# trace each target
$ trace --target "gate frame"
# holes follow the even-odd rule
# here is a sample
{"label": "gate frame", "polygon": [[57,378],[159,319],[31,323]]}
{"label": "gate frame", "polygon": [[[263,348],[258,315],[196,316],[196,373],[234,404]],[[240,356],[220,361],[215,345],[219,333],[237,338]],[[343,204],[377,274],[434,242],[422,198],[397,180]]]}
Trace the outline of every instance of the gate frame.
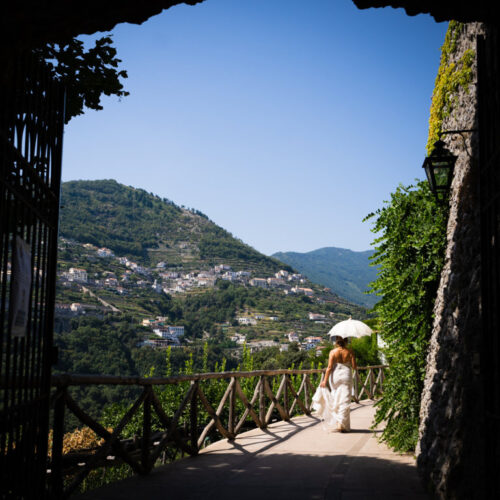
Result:
{"label": "gate frame", "polygon": [[[41,498],[46,496],[46,480],[51,371],[52,364],[56,361],[53,339],[59,209],[65,96],[63,88],[52,76],[46,65],[30,52],[12,54],[9,66],[10,74],[1,82],[0,91],[0,354],[0,497]],[[14,299],[15,287],[28,293],[26,324],[22,320],[16,335],[12,330],[14,304],[22,303]],[[15,264],[16,247],[24,247],[18,242],[20,237],[30,249],[22,255],[30,258],[29,272],[21,273]]]}

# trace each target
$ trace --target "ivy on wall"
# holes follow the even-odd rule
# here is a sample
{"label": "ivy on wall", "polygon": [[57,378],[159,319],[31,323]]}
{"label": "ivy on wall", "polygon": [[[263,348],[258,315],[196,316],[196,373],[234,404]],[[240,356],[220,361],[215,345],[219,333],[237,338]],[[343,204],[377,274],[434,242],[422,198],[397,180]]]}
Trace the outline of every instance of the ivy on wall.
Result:
{"label": "ivy on wall", "polygon": [[429,154],[433,151],[434,144],[439,138],[439,134],[442,130],[442,126],[443,120],[451,114],[456,102],[457,91],[461,88],[468,92],[470,84],[473,78],[473,65],[475,58],[475,51],[471,49],[466,50],[456,62],[452,62],[452,55],[456,51],[458,38],[464,28],[463,24],[456,21],[450,21],[449,25],[441,51],[441,58],[432,98],[429,123],[429,132],[427,144],[427,153]]}
{"label": "ivy on wall", "polygon": [[371,284],[372,290],[383,297],[373,309],[378,315],[381,325],[380,335],[386,345],[384,353],[390,365],[384,385],[384,395],[377,405],[375,424],[386,423],[382,438],[398,451],[409,451],[415,448],[418,436],[420,401],[425,375],[427,351],[432,329],[434,304],[443,264],[446,244],[446,232],[447,210],[442,204],[437,203],[426,182],[419,182],[416,186],[398,187],[384,207],[366,218],[376,218],[372,232],[382,234],[375,241],[376,251],[371,261],[380,268],[377,280]]}

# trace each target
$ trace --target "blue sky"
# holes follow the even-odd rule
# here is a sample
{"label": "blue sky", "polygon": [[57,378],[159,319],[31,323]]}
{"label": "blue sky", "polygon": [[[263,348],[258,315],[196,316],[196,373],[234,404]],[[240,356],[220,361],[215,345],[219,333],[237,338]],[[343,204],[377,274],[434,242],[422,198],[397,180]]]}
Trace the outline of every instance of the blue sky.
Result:
{"label": "blue sky", "polygon": [[123,24],[113,30],[114,41],[129,77],[124,83],[131,96],[122,99],[106,98],[102,112],[89,111],[71,121],[65,130],[62,180],[112,178],[122,183],[141,188],[203,212],[234,235],[268,255],[277,251],[308,251],[328,245],[366,251],[375,237],[362,217],[380,207],[399,183],[408,184],[423,176],[422,164],[425,154],[430,101],[447,24],[435,22],[430,16],[409,17],[399,8],[358,10],[350,0],[312,0],[307,2],[284,0],[207,0],[198,6],[175,6],[140,26]]}

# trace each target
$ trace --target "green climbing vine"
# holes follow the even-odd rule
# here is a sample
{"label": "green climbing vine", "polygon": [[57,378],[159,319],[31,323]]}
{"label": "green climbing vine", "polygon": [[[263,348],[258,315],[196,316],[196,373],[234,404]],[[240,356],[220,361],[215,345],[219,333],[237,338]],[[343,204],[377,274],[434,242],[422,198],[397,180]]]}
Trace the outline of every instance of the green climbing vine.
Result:
{"label": "green climbing vine", "polygon": [[[383,396],[377,404],[375,424],[385,423],[382,439],[398,451],[410,451],[415,448],[418,438],[420,404],[426,369],[426,357],[433,324],[433,309],[445,257],[448,210],[446,204],[438,203],[430,191],[426,182],[420,182],[413,186],[399,186],[382,208],[367,217],[374,222],[373,231],[378,235],[375,244],[376,248],[372,263],[379,267],[378,278],[371,284],[372,290],[380,295],[381,299],[374,308],[380,322],[380,335],[385,344],[385,355],[389,365]],[[431,104],[427,150],[431,154],[435,142],[439,137],[444,119],[457,109],[459,90],[467,91],[472,80],[475,52],[471,49],[462,51],[458,46],[459,39],[465,33],[463,24],[451,21],[441,51],[441,59]]]}
{"label": "green climbing vine", "polygon": [[452,112],[457,100],[457,91],[461,88],[468,92],[469,86],[473,78],[473,65],[475,58],[475,51],[471,49],[466,50],[456,62],[451,61],[452,55],[456,51],[458,38],[464,28],[463,24],[456,21],[450,21],[449,25],[441,51],[441,58],[432,98],[429,123],[429,132],[427,146],[427,153],[430,154],[433,148],[434,142],[439,139],[439,134],[442,130],[442,123]]}
{"label": "green climbing vine", "polygon": [[406,452],[414,449],[418,438],[420,399],[424,384],[427,351],[433,323],[433,308],[444,260],[446,237],[447,208],[436,201],[425,180],[413,186],[399,186],[385,206],[366,218],[374,220],[373,232],[377,234],[376,250],[371,262],[379,267],[378,277],[371,285],[373,291],[382,296],[374,308],[380,322],[380,336],[385,344],[384,353],[389,365],[382,398],[377,404],[375,424],[386,423],[381,438],[398,451]]}

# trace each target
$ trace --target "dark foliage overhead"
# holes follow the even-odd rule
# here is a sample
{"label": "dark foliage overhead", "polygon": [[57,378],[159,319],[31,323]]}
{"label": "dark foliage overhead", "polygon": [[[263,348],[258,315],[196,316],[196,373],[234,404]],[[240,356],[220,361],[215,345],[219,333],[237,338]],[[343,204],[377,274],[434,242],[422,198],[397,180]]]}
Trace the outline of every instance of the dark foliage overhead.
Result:
{"label": "dark foliage overhead", "polygon": [[465,0],[394,0],[390,1],[384,0],[353,0],[353,2],[359,9],[387,7],[400,8],[404,8],[408,15],[413,16],[420,14],[430,14],[438,22],[453,20],[464,22],[472,22],[476,21],[499,24],[500,19],[496,2],[489,0],[477,0],[475,1]]}
{"label": "dark foliage overhead", "polygon": [[112,45],[112,40],[110,36],[97,39],[93,48],[86,50],[82,41],[77,39],[71,39],[69,43],[60,45],[51,43],[47,44],[42,48],[34,50],[47,64],[53,77],[62,83],[66,91],[66,103],[65,118],[66,124],[72,118],[84,113],[84,108],[98,110],[103,109],[100,103],[102,95],[110,96],[114,95],[120,98],[129,94],[123,87],[120,79],[128,77],[125,70],[118,70],[118,66],[121,60],[116,57],[117,51]]}
{"label": "dark foliage overhead", "polygon": [[[141,24],[151,17],[175,5],[182,4],[194,5],[204,0],[150,0],[143,2],[132,0],[108,0],[104,2],[95,0],[78,1],[72,0],[56,0],[49,2],[41,2],[33,0],[26,0],[17,2],[11,1],[2,6],[2,15],[0,19],[0,35],[4,48],[9,44],[9,50],[13,47],[31,47],[40,46],[48,42],[66,43],[80,34],[91,34],[101,31],[110,31],[118,24],[123,22]],[[473,2],[466,0],[401,0],[397,1],[363,0],[353,0],[356,6],[361,9],[372,7],[403,7],[410,16],[422,13],[430,13],[437,21],[456,20],[464,22],[479,21],[499,24],[496,2],[489,0],[477,0]]]}
{"label": "dark foliage overhead", "polygon": [[0,19],[0,37],[4,43],[9,43],[9,50],[13,48],[31,48],[38,47],[50,42],[61,43],[67,43],[79,35],[110,31],[118,24],[124,22],[136,24],[141,24],[150,18],[175,5],[182,4],[194,5],[204,0],[149,0],[141,2],[134,0],[108,0],[104,1],[94,0],[79,1],[71,0],[55,0],[48,2],[42,2],[34,0],[8,1],[2,7],[2,15]]}

